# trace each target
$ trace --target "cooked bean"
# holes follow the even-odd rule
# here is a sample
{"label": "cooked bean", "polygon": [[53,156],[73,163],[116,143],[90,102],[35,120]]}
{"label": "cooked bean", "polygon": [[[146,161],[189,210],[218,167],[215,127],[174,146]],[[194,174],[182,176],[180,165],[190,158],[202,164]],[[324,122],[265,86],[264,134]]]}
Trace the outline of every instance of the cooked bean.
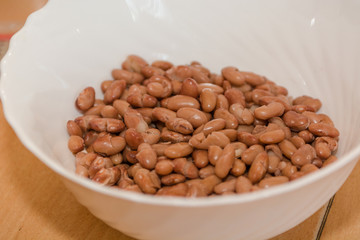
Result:
{"label": "cooked bean", "polygon": [[224,149],[219,159],[216,161],[215,166],[215,174],[220,178],[225,178],[228,174],[231,168],[234,163],[235,157],[235,150],[233,146],[234,145],[228,144]]}
{"label": "cooked bean", "polygon": [[265,178],[259,182],[259,187],[263,188],[267,188],[281,184],[285,183],[289,181],[289,178],[285,176],[275,176],[277,177],[273,177]]}
{"label": "cooked bean", "polygon": [[183,142],[181,142],[179,143],[171,144],[171,145],[167,147],[164,151],[164,155],[168,157],[169,158],[179,158],[184,157],[192,153],[193,149],[191,145],[187,143]]}
{"label": "cooked bean", "polygon": [[200,97],[199,99],[201,103],[201,109],[205,112],[210,112],[214,110],[216,106],[217,101],[217,97],[215,93],[212,89],[208,88],[204,88],[200,93]]}
{"label": "cooked bean", "polygon": [[173,160],[174,168],[174,172],[179,173],[180,173],[186,177],[192,179],[197,178],[199,173],[198,174],[198,170],[192,161],[189,161],[185,158],[177,158]]}
{"label": "cooked bean", "polygon": [[177,117],[180,118],[184,119],[191,123],[194,128],[196,128],[208,122],[208,120],[204,112],[194,108],[182,107],[184,108],[180,108],[176,113]]}
{"label": "cooked bean", "polygon": [[190,78],[188,78],[183,81],[181,89],[179,93],[180,95],[184,95],[189,96],[195,98],[197,98],[199,94],[198,88],[198,84],[197,83],[194,79]]}
{"label": "cooked bean", "polygon": [[200,197],[252,192],[297,179],[328,165],[337,159],[334,155],[338,147],[339,133],[330,117],[323,113],[317,113],[322,103],[317,99],[307,96],[289,97],[287,89],[260,75],[250,72],[240,71],[235,67],[224,67],[219,74],[213,73],[195,60],[187,65],[177,65],[161,60],[155,61],[150,65],[142,58],[136,55],[129,55],[122,64],[122,69],[113,69],[112,74],[114,80],[106,80],[101,82],[102,99],[95,99],[95,88],[87,87],[79,94],[75,102],[76,107],[83,115],[67,122],[67,131],[69,135],[68,147],[75,154],[75,173],[99,183],[114,188],[156,195],[191,197]]}

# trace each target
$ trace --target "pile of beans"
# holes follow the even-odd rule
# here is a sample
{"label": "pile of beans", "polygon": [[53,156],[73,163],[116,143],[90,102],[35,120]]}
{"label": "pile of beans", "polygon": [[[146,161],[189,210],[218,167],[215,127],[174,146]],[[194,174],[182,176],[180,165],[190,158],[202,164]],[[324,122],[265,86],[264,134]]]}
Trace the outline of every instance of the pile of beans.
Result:
{"label": "pile of beans", "polygon": [[333,155],[337,150],[339,134],[332,121],[326,114],[316,113],[322,106],[320,100],[307,96],[289,97],[287,89],[278,85],[264,77],[253,73],[240,71],[235,67],[224,67],[220,74],[213,73],[196,61],[188,65],[175,65],[166,61],[155,61],[150,64],[137,55],[129,55],[120,68],[112,71],[113,80],[104,80],[101,85],[104,99],[96,99],[94,87],[87,87],[78,96],[75,103],[77,108],[83,115],[67,122],[67,130],[70,136],[67,146],[75,156],[76,173],[101,184],[116,188],[148,194],[196,197],[245,193],[292,181],[334,162],[337,158]]}

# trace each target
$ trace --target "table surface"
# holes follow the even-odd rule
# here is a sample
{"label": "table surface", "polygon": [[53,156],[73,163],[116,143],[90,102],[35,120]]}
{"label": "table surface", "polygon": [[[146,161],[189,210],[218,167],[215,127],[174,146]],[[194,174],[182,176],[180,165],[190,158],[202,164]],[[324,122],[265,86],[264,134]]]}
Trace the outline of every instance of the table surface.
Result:
{"label": "table surface", "polygon": [[[129,240],[133,239],[110,227],[95,217],[84,207],[78,203],[74,197],[64,186],[59,176],[48,168],[28,150],[22,144],[4,117],[3,108],[0,101],[0,196],[0,239],[51,239],[55,240],[70,239],[110,239]],[[270,240],[310,240],[314,239],[329,240],[345,240],[360,239],[360,181],[360,161],[346,182],[331,200],[310,217],[297,226]],[[28,1],[20,6],[24,7],[18,15],[14,14],[7,16],[19,20],[22,25],[27,14],[43,5],[47,0]],[[0,0],[2,9],[18,6],[21,0],[10,1],[6,0]],[[0,42],[0,60],[7,47],[7,42]],[[0,18],[0,22],[7,18],[5,14],[1,14],[4,19]]]}

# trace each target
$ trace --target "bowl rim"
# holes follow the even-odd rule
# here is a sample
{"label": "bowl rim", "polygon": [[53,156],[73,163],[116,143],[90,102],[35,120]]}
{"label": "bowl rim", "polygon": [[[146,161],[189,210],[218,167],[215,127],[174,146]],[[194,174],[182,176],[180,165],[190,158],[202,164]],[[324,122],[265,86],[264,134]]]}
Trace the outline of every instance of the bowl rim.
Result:
{"label": "bowl rim", "polygon": [[231,195],[199,198],[169,197],[167,196],[155,196],[122,190],[112,189],[76,175],[75,172],[71,172],[59,164],[53,161],[34,144],[25,133],[23,129],[16,119],[11,110],[10,103],[7,98],[7,94],[4,88],[4,83],[9,80],[6,73],[9,58],[16,47],[18,41],[29,33],[29,29],[33,18],[38,16],[42,12],[48,11],[49,5],[49,1],[45,6],[29,15],[23,27],[18,32],[14,34],[9,43],[9,47],[7,52],[0,63],[1,74],[0,77],[0,95],[3,106],[4,115],[9,124],[13,129],[15,133],[24,146],[28,149],[42,162],[53,171],[64,178],[88,190],[96,192],[114,198],[152,205],[163,206],[192,207],[200,207],[219,206],[231,204],[238,204],[258,201],[295,191],[307,185],[322,179],[354,161],[358,161],[360,154],[360,144],[349,151],[342,156],[336,161],[328,166],[294,181],[258,191],[248,193]]}

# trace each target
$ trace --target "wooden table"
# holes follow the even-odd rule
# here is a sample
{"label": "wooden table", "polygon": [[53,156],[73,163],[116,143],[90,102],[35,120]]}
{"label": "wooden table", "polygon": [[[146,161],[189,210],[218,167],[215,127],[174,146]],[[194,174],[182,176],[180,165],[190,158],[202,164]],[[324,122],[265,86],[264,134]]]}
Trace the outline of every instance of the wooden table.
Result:
{"label": "wooden table", "polygon": [[[87,209],[79,204],[62,183],[59,176],[53,172],[24,147],[5,119],[1,102],[0,103],[0,221],[0,239],[50,239],[55,240],[66,239],[110,239],[129,240],[133,239],[111,228],[89,213]],[[360,161],[346,182],[331,201],[302,223],[290,230],[270,240],[309,240],[313,239],[330,240],[345,240],[360,239]],[[5,52],[8,42],[0,42],[0,59]],[[21,0],[11,1],[5,0],[4,4],[13,5]],[[31,11],[25,9],[21,16],[28,15]],[[38,0],[44,4],[46,0]]]}

